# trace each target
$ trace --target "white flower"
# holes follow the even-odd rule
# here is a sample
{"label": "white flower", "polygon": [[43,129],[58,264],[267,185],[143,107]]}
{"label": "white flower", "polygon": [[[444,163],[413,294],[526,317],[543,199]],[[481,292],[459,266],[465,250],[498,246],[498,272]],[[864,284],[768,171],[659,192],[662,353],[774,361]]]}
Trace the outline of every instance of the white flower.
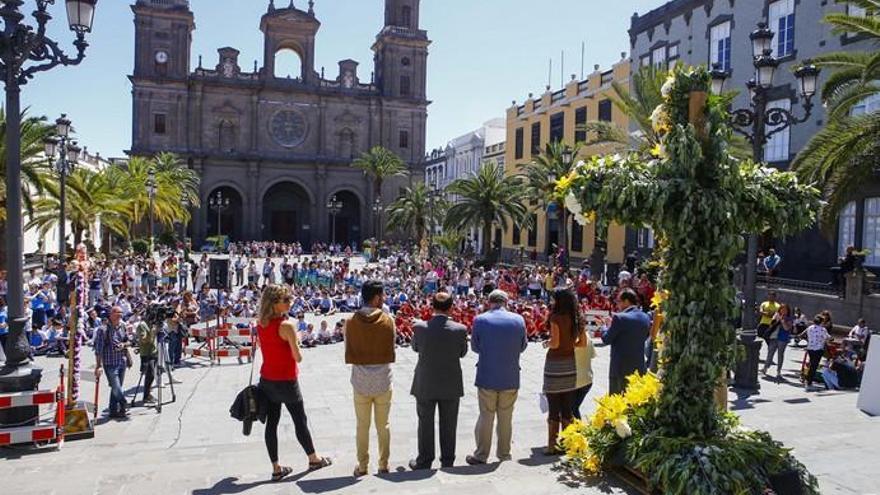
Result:
{"label": "white flower", "polygon": [[675,84],[675,78],[671,73],[661,88],[661,95],[665,98],[669,96]]}
{"label": "white flower", "polygon": [[651,122],[654,129],[658,129],[661,123],[665,118],[665,107],[661,104],[656,107],[652,113],[650,117]]}
{"label": "white flower", "polygon": [[574,215],[574,217],[575,221],[581,226],[587,226],[590,222],[588,218],[581,213],[578,213]]}
{"label": "white flower", "polygon": [[586,165],[585,161],[581,160],[575,165],[574,170],[576,171],[582,169],[586,167]]}
{"label": "white flower", "polygon": [[570,191],[566,196],[564,200],[564,204],[567,209],[572,213],[576,215],[580,214],[582,211],[582,207],[575,195]]}
{"label": "white flower", "polygon": [[632,431],[630,426],[625,416],[614,421],[613,425],[618,436],[623,439],[627,438],[632,436]]}

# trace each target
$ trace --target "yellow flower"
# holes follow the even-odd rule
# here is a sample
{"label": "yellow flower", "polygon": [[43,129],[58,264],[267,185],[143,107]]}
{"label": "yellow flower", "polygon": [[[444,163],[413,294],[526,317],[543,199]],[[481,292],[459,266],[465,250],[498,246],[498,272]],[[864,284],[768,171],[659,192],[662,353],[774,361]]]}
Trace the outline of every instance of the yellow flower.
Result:
{"label": "yellow flower", "polygon": [[659,308],[659,306],[669,298],[669,292],[665,290],[660,290],[655,292],[651,300],[651,306],[655,308]]}
{"label": "yellow flower", "polygon": [[589,454],[584,460],[583,463],[583,469],[589,474],[598,474],[600,470],[601,466],[600,462],[598,457],[593,454]]}
{"label": "yellow flower", "polygon": [[568,175],[559,178],[556,182],[555,188],[557,193],[565,195],[571,187],[573,183],[577,176],[576,172],[573,172]]}
{"label": "yellow flower", "polygon": [[661,383],[655,374],[649,372],[643,375],[636,373],[632,374],[627,378],[628,384],[624,397],[627,404],[631,407],[637,407],[645,404],[657,399],[659,396],[661,388]]}
{"label": "yellow flower", "polygon": [[624,396],[617,394],[609,394],[597,399],[598,408],[597,413],[603,410],[605,422],[610,423],[618,419],[625,414],[628,406]]}

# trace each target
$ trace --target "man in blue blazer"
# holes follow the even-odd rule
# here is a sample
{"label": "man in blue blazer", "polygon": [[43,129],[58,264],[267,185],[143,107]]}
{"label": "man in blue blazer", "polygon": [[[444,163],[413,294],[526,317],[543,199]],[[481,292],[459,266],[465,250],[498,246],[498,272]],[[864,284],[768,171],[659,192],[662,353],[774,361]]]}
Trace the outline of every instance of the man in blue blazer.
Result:
{"label": "man in blue blazer", "polygon": [[609,378],[609,393],[623,393],[626,388],[626,377],[635,372],[645,373],[646,369],[644,346],[650,332],[650,318],[638,307],[638,296],[630,289],[625,289],[618,295],[618,304],[621,312],[613,314],[612,323],[602,338],[604,343],[611,346],[611,354]]}

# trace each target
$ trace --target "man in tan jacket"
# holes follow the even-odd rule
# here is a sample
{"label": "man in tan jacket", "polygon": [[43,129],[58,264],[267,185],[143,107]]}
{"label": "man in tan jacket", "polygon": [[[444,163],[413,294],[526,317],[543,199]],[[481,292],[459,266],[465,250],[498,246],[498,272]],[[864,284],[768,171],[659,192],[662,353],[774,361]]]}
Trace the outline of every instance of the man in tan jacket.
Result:
{"label": "man in tan jacket", "polygon": [[362,285],[363,308],[358,311],[347,321],[345,329],[345,362],[352,365],[351,383],[353,387],[354,402],[356,417],[356,444],[358,464],[354,471],[354,477],[367,475],[369,460],[369,431],[371,418],[374,414],[379,446],[378,472],[383,475],[389,471],[390,440],[389,415],[392,395],[390,364],[395,361],[395,327],[393,318],[382,310],[385,294],[382,282],[377,280],[369,280]]}

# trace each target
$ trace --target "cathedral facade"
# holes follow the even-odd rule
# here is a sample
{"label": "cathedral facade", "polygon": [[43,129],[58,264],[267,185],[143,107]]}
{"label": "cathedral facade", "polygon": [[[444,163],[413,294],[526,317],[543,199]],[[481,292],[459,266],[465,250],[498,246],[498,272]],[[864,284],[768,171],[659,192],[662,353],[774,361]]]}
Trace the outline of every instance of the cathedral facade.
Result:
{"label": "cathedral facade", "polygon": [[[381,145],[398,154],[416,175],[424,158],[427,110],[426,71],[429,42],[426,31],[419,29],[419,0],[386,0],[384,23],[373,44],[374,60],[373,74],[366,74],[355,60],[340,60],[335,77],[315,68],[315,43],[320,24],[313,4],[278,6],[271,0],[259,26],[264,38],[263,60],[245,68],[235,47],[221,47],[214,65],[199,58],[196,69],[191,69],[191,43],[196,21],[187,0],[138,0],[133,8],[136,28],[134,72],[132,76],[133,116],[131,155],[152,155],[167,150],[178,154],[201,175],[201,208],[194,211],[192,234],[196,243],[219,232],[236,240],[300,241],[305,245],[333,238],[348,245],[372,236],[378,227],[371,209],[376,199],[387,206],[408,179],[387,180],[378,198],[365,174],[349,164],[370,147]],[[218,196],[229,199],[229,207],[219,212],[211,209],[209,200]],[[331,197],[343,205],[334,222],[326,206]]]}

